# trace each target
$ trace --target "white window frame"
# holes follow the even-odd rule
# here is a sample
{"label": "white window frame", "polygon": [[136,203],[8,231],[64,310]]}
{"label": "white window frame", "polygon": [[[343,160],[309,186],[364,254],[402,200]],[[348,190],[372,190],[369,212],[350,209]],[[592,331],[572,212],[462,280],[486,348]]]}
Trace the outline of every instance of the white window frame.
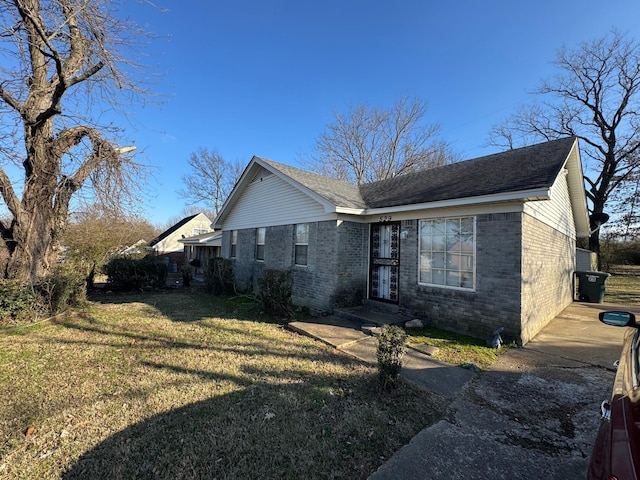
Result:
{"label": "white window frame", "polygon": [[230,254],[230,258],[236,258],[237,254],[237,241],[238,231],[236,230],[232,230],[231,233],[231,243]]}
{"label": "white window frame", "polygon": [[[476,251],[477,243],[476,216],[457,216],[455,217],[445,217],[421,219],[418,222],[418,235],[419,239],[418,250],[418,284],[433,287],[466,291],[475,291],[477,275],[476,269],[477,259]],[[447,239],[452,237],[447,235],[447,230],[455,227],[455,222],[459,223],[463,220],[472,220],[472,249],[462,248],[463,242],[452,242],[452,246],[447,246]],[[432,227],[437,223],[441,226],[444,221],[444,236],[442,248],[434,249],[433,238],[437,237],[432,234],[423,234],[423,226],[430,222]],[[449,274],[453,278],[461,278],[466,274],[472,275],[471,286],[454,285],[448,282]],[[431,268],[431,281],[423,281],[423,274],[427,273],[423,267],[426,262],[436,263],[438,268]],[[464,258],[472,265],[459,265],[455,269],[455,262],[451,261],[457,257],[460,264]],[[442,282],[435,282],[432,275],[437,270],[442,276]],[[429,238],[428,248],[422,242]],[[434,253],[442,257],[436,260]],[[458,236],[463,234],[459,231]]]}
{"label": "white window frame", "polygon": [[256,229],[256,253],[255,257],[257,261],[264,262],[265,249],[266,227],[260,227]]}
{"label": "white window frame", "polygon": [[[304,267],[308,266],[309,250],[309,223],[303,223],[301,224],[296,224],[294,227],[294,236],[295,234],[294,243],[294,263],[296,266],[300,266]],[[305,247],[306,245],[305,263],[298,263],[298,247]],[[302,229],[303,231],[299,231]]]}

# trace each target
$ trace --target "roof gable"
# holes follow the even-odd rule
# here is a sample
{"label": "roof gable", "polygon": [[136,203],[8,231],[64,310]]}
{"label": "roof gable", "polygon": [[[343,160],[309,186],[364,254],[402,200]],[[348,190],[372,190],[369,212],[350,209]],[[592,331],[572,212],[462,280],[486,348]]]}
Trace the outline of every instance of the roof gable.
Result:
{"label": "roof gable", "polygon": [[155,246],[163,240],[167,238],[200,215],[205,219],[209,220],[203,213],[199,213],[184,218],[163,232],[155,238],[148,244],[148,248]]}

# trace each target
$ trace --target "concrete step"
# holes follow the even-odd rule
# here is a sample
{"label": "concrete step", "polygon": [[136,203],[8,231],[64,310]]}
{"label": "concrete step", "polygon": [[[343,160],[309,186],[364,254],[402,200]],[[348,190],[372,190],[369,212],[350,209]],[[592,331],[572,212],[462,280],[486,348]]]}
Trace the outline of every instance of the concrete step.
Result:
{"label": "concrete step", "polygon": [[359,322],[364,325],[374,325],[378,326],[387,325],[398,325],[402,326],[406,322],[412,319],[411,318],[398,312],[387,311],[378,309],[363,305],[363,306],[348,307],[334,310],[333,315],[343,319]]}

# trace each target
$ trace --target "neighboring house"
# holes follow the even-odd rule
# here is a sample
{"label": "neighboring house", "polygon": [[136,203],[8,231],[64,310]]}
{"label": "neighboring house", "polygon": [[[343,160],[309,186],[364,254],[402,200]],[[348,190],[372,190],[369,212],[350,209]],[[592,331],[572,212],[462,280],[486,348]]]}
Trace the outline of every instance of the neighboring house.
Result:
{"label": "neighboring house", "polygon": [[131,245],[125,248],[118,252],[119,255],[127,256],[132,255],[140,255],[145,252],[145,248],[148,242],[142,239]]}
{"label": "neighboring house", "polygon": [[233,260],[234,280],[239,287],[255,288],[263,269],[292,270],[294,304],[330,312],[336,307],[362,303],[396,305],[401,312],[428,320],[433,325],[486,339],[497,327],[505,327],[505,335],[525,343],[573,300],[573,273],[576,268],[576,238],[589,235],[589,222],[578,142],[576,138],[567,138],[404,175],[359,187],[254,156],[217,216],[214,227],[222,230],[222,256]]}
{"label": "neighboring house", "polygon": [[171,263],[175,263],[179,265],[184,264],[183,244],[179,242],[180,239],[200,234],[207,233],[212,231],[211,221],[204,213],[199,213],[183,219],[162,233],[147,245],[146,250],[153,255],[169,257]]}
{"label": "neighboring house", "polygon": [[220,257],[221,252],[222,232],[211,231],[213,232],[204,233],[181,239],[177,241],[182,244],[184,249],[184,257],[186,262],[193,264],[197,261],[198,268],[205,268],[210,258]]}

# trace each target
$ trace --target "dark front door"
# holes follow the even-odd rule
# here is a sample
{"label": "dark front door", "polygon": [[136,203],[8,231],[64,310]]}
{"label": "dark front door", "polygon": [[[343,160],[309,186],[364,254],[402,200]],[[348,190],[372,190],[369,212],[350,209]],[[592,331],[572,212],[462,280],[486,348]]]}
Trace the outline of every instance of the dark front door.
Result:
{"label": "dark front door", "polygon": [[389,223],[371,224],[370,268],[369,291],[369,299],[378,300],[394,303],[398,303],[399,270],[400,266],[400,223]]}

